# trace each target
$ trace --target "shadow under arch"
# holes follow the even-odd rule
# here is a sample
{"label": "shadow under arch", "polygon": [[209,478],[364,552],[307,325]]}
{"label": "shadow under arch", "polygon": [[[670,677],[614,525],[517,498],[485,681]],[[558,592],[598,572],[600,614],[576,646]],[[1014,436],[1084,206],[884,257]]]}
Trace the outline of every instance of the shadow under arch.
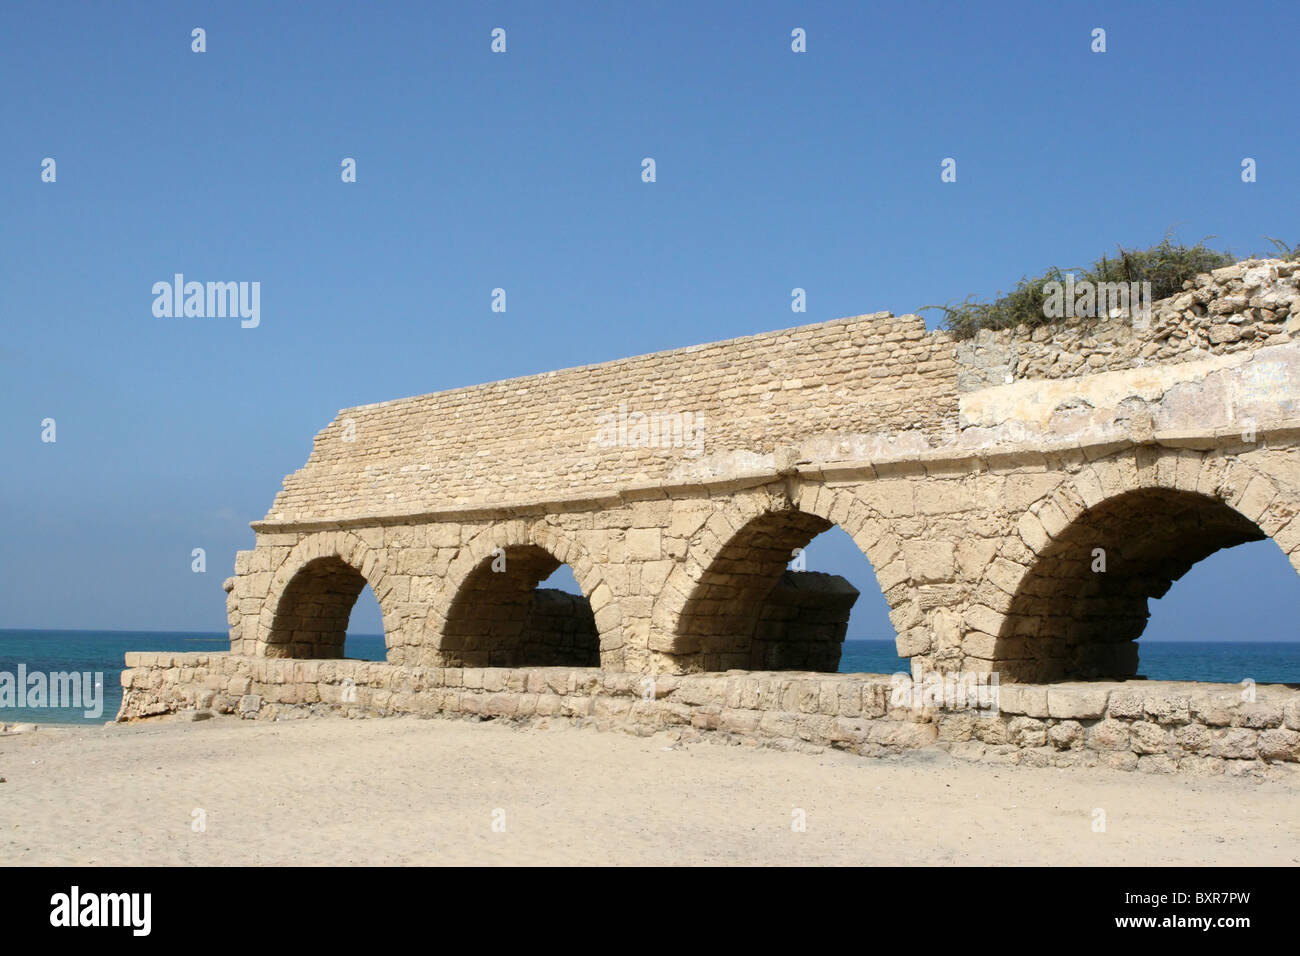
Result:
{"label": "shadow under arch", "polygon": [[791,561],[819,535],[835,526],[831,520],[794,508],[778,508],[751,517],[725,541],[692,584],[676,618],[669,653],[682,671],[771,670],[837,671],[851,611],[860,592],[841,576],[813,571],[791,570]]}
{"label": "shadow under arch", "polygon": [[307,536],[295,546],[273,577],[259,622],[258,652],[265,657],[319,659],[344,658],[347,629],[352,610],[363,590],[369,585],[379,605],[388,657],[397,638],[385,600],[384,575],[370,548],[358,537],[344,531]]}
{"label": "shadow under arch", "polygon": [[340,658],[344,656],[345,642],[351,611],[368,583],[361,573],[336,556],[316,558],[304,564],[290,580],[277,604],[272,624],[266,639],[266,656],[302,658]]}
{"label": "shadow under arch", "polygon": [[1138,672],[1137,638],[1143,633],[1150,615],[1147,600],[1162,597],[1191,567],[1217,551],[1268,537],[1260,526],[1216,496],[1165,487],[1150,487],[1125,491],[1098,502],[1078,515],[1039,553],[1015,589],[993,652],[1004,678],[1022,682],[1131,677]]}
{"label": "shadow under arch", "polygon": [[446,666],[532,667],[536,666],[598,667],[601,663],[601,641],[589,597],[537,586],[564,563],[543,547],[535,544],[501,546],[498,551],[481,558],[457,589],[448,608],[440,642],[441,659]]}

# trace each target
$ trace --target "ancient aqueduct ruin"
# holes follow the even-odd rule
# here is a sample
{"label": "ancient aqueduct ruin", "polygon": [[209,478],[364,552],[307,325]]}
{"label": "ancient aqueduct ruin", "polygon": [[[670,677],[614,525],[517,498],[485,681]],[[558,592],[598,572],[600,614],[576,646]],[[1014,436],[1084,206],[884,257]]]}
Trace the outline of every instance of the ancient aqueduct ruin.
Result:
{"label": "ancient aqueduct ruin", "polygon": [[[571,716],[652,730],[671,725],[871,752],[938,741],[972,752],[1210,771],[1300,760],[1300,692],[1278,685],[1247,701],[1226,689],[1132,681],[1149,604],[1197,562],[1221,548],[1272,537],[1300,573],[1300,268],[1293,262],[1254,260],[1198,277],[1184,293],[1156,303],[1147,320],[1126,315],[953,339],[912,315],[869,315],[344,410],[317,436],[308,463],[288,478],[227,583],[230,655],[130,654],[122,719],[199,707],[277,717],[325,709],[372,713],[470,713],[508,717]],[[833,575],[788,570],[794,551],[837,524],[868,558],[887,601],[900,655],[928,672],[999,675],[1002,703],[996,720],[895,706],[884,677],[834,675],[856,590]],[[388,663],[341,661],[351,606],[368,584],[380,603]],[[571,568],[582,596],[537,588],[562,562]],[[1182,740],[1192,726],[1209,735],[1201,748]]]}

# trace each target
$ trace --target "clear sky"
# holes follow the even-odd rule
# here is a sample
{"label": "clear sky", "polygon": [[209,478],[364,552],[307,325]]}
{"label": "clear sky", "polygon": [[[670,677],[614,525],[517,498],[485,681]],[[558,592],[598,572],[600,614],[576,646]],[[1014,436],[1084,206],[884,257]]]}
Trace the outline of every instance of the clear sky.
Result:
{"label": "clear sky", "polygon": [[[313,435],[343,407],[862,313],[990,296],[1047,267],[1083,265],[1117,244],[1149,246],[1169,230],[1242,254],[1269,249],[1265,235],[1300,241],[1300,135],[1294,105],[1300,9],[1295,3],[1091,3],[81,3],[9,1],[0,6],[0,278],[0,490],[6,532],[0,552],[0,626],[223,630],[223,581],[287,474],[306,461]],[[1160,602],[1149,636],[1294,637],[1300,581],[1270,541],[1209,559]],[[237,319],[155,318],[152,285],[179,272],[193,279],[261,282],[260,326],[244,330]],[[813,544],[809,566],[842,573],[865,591],[852,636],[872,637],[884,615],[864,558],[832,535]],[[379,617],[367,597],[353,625],[376,631]],[[957,183],[940,183],[940,161],[957,159]],[[807,314],[791,314],[790,292],[807,289]],[[1258,181],[1241,182],[1242,158],[1256,159]],[[807,53],[791,52],[792,29],[806,29]],[[206,549],[207,573],[191,572],[191,551]],[[356,159],[357,182],[341,182],[343,158]],[[657,182],[641,182],[642,158],[655,159]],[[505,314],[489,309],[495,287],[507,290]],[[506,29],[506,53],[490,52],[495,27]],[[206,30],[206,53],[192,52],[192,28]],[[43,419],[56,420],[57,442],[41,442]],[[1106,29],[1106,53],[1089,50],[1096,27]],[[41,181],[44,158],[56,160],[56,182]]]}

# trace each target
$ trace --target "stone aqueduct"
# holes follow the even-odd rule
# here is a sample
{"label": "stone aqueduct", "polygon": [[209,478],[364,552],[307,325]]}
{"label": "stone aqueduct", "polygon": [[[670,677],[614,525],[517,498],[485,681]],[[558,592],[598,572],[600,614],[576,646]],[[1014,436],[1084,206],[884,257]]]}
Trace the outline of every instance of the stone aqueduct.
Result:
{"label": "stone aqueduct", "polygon": [[[1184,293],[1155,304],[1152,316],[1078,320],[1057,327],[984,332],[969,341],[927,331],[921,318],[881,313],[345,410],[317,436],[307,465],[290,476],[226,584],[232,657],[340,658],[351,607],[366,584],[379,599],[390,665],[433,667],[583,666],[642,674],[684,674],[733,670],[834,670],[854,592],[838,578],[787,571],[792,552],[835,524],[847,531],[870,562],[890,608],[899,653],[932,669],[999,673],[1004,683],[1133,676],[1148,605],[1196,562],[1219,549],[1269,536],[1300,572],[1300,297],[1295,263],[1256,260],[1198,277]],[[536,588],[561,562],[569,565],[585,599]]]}

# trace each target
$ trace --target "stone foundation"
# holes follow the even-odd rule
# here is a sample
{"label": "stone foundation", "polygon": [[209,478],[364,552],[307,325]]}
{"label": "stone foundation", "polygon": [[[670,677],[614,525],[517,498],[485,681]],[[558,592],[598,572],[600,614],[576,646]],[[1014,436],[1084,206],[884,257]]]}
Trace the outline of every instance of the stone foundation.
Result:
{"label": "stone foundation", "polygon": [[128,653],[120,722],[187,711],[212,711],[259,719],[290,719],[331,714],[353,717],[401,715],[496,718],[516,720],[569,719],[639,734],[676,729],[692,735],[791,749],[835,748],[866,756],[882,756],[925,747],[941,748],[960,758],[1033,766],[1096,766],[1161,773],[1252,775],[1300,782],[1300,690],[1286,685],[1257,685],[1251,702],[1238,685],[1141,681],[1002,685],[984,710],[934,706],[926,683],[885,675],[766,672],[648,676],[588,668],[497,668],[411,667],[351,660],[304,660],[197,653]]}

